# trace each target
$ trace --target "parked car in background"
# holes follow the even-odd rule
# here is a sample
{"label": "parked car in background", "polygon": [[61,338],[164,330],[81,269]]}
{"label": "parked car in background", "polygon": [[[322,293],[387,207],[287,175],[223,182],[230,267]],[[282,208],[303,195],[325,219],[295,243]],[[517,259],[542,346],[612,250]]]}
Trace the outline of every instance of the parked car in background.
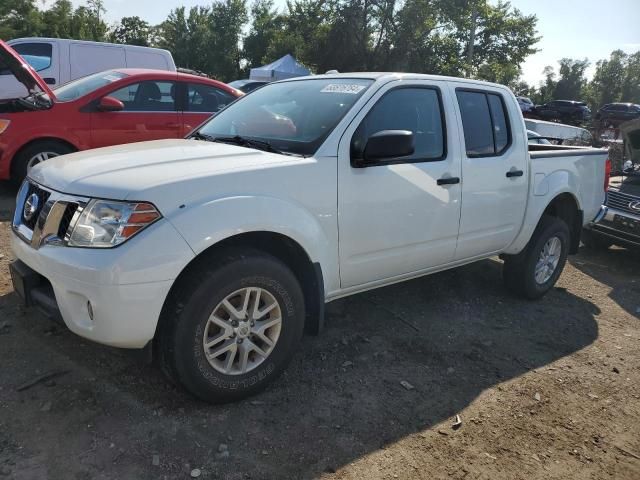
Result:
{"label": "parked car in background", "polygon": [[525,123],[527,130],[534,132],[543,137],[561,139],[563,145],[592,146],[594,142],[592,134],[586,129],[576,126],[526,118]]}
{"label": "parked car in background", "polygon": [[35,166],[19,191],[10,240],[17,260],[10,265],[16,292],[63,321],[73,332],[97,342],[125,348],[141,348],[151,344],[164,373],[193,394],[211,403],[238,400],[260,391],[282,373],[300,343],[303,331],[318,332],[323,326],[325,302],[499,255],[504,259],[504,285],[522,298],[538,299],[554,287],[569,254],[577,252],[582,227],[596,216],[604,198],[607,150],[553,146],[530,153],[519,107],[509,88],[487,82],[419,74],[360,73],[311,76],[271,83],[233,103],[183,139],[146,142],[66,155]]}
{"label": "parked car in background", "polygon": [[536,106],[533,113],[541,119],[551,121],[557,121],[563,123],[583,123],[591,120],[591,112],[586,103],[578,101],[566,100],[556,100],[540,106]]}
{"label": "parked car in background", "polygon": [[[176,71],[176,67],[170,51],[155,48],[65,39],[37,38],[17,38],[7,43],[32,66],[48,86],[54,87],[94,73],[117,68],[137,68]],[[23,97],[27,95],[24,88],[7,69],[0,72],[0,99]]]}
{"label": "parked car in background", "polygon": [[594,118],[599,121],[601,125],[611,125],[616,127],[620,124],[633,119],[640,118],[640,105],[629,103],[611,103],[605,105],[599,109]]}
{"label": "parked car in background", "polygon": [[265,85],[270,82],[263,81],[259,81],[247,79],[243,79],[241,80],[236,80],[227,84],[232,87],[240,90],[245,93],[248,93],[256,89]]}
{"label": "parked car in background", "polygon": [[583,241],[587,247],[597,249],[605,249],[612,245],[628,246],[640,249],[640,119],[623,124],[621,128],[621,134],[624,140],[624,158],[622,169],[612,172],[605,203],[596,219],[583,233]]}
{"label": "parked car in background", "polygon": [[527,130],[527,134],[528,142],[529,145],[550,145],[552,144],[550,140],[546,137],[544,137],[533,131],[529,130]]}
{"label": "parked car in background", "polygon": [[530,99],[526,97],[519,96],[517,97],[516,97],[520,108],[523,114],[527,113],[531,113],[535,109],[535,105],[533,103]]}
{"label": "parked car in background", "polygon": [[0,179],[11,179],[19,183],[35,164],[56,156],[75,151],[126,143],[165,138],[181,138],[213,114],[243,94],[223,83],[203,77],[167,71],[136,69],[116,69],[94,74],[71,82],[52,90],[33,70],[24,68],[24,61],[7,47],[0,44],[0,66],[18,72],[18,78],[30,95],[12,100],[0,101]]}

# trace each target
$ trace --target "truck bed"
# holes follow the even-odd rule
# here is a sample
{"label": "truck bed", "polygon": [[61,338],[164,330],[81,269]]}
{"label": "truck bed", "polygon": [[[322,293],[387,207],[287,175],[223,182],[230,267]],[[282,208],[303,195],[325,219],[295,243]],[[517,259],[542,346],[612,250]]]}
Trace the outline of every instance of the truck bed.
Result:
{"label": "truck bed", "polygon": [[529,144],[528,148],[531,158],[543,158],[559,156],[588,155],[600,155],[607,152],[607,149],[589,147],[556,145],[536,144]]}

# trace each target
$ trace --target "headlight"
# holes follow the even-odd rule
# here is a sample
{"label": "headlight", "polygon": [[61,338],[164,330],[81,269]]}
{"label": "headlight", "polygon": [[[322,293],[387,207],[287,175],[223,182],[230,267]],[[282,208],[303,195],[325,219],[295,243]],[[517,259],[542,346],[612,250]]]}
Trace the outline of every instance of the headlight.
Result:
{"label": "headlight", "polygon": [[74,227],[69,239],[68,245],[78,247],[109,248],[119,245],[161,218],[161,214],[151,203],[141,202],[122,202],[106,200],[91,200],[83,210]]}
{"label": "headlight", "polygon": [[0,120],[0,134],[1,134],[7,129],[11,122],[9,120],[1,119]]}

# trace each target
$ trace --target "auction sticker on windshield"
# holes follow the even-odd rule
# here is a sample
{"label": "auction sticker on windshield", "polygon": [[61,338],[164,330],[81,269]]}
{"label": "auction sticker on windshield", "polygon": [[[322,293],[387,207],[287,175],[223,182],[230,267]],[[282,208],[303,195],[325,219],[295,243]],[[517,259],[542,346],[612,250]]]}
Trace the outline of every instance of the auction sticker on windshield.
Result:
{"label": "auction sticker on windshield", "polygon": [[357,94],[366,88],[365,86],[356,84],[329,84],[324,87],[321,91],[321,93],[330,93],[353,94]]}

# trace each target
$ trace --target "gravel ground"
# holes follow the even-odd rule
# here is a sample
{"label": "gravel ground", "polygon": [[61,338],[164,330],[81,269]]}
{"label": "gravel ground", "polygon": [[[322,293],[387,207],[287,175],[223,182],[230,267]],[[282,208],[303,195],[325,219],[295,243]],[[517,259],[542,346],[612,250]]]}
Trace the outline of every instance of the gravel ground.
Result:
{"label": "gravel ground", "polygon": [[[491,260],[330,303],[326,330],[320,337],[306,337],[286,374],[264,393],[244,402],[221,406],[204,405],[166,383],[157,369],[128,352],[89,343],[20,305],[9,281],[9,224],[14,192],[0,185],[0,479],[181,479],[196,475],[208,479],[418,479],[640,479],[640,254],[618,248],[598,253],[583,251],[571,259],[556,288],[540,302],[525,302],[507,295],[501,284],[500,261]],[[52,371],[60,375],[22,390],[26,383]],[[462,425],[453,427],[457,414]]]}

